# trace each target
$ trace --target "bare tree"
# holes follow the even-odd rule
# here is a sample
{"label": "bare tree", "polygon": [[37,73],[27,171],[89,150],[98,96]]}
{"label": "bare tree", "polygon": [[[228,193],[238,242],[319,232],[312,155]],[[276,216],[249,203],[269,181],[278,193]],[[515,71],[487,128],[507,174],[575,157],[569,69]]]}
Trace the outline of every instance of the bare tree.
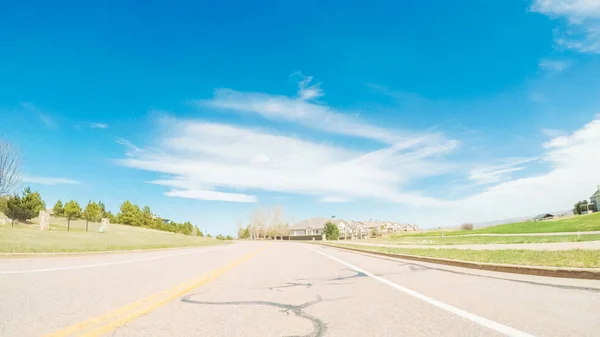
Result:
{"label": "bare tree", "polygon": [[20,159],[19,153],[17,151],[11,144],[0,139],[0,196],[10,193],[19,181]]}
{"label": "bare tree", "polygon": [[281,206],[280,205],[276,205],[273,210],[271,216],[271,226],[273,227],[275,235],[276,240],[278,235],[281,235],[283,220],[283,210]]}

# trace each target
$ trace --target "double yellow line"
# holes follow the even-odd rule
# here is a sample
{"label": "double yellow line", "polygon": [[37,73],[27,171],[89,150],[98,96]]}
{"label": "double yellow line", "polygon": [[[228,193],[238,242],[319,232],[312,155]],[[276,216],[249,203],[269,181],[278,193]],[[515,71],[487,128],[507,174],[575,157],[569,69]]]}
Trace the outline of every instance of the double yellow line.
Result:
{"label": "double yellow line", "polygon": [[102,315],[92,318],[80,323],[59,330],[46,336],[51,337],[84,336],[89,337],[96,336],[100,336],[117,328],[185,294],[194,289],[207,283],[255,256],[264,250],[268,246],[265,245],[257,249],[228,264],[213,270],[197,278],[168,289]]}

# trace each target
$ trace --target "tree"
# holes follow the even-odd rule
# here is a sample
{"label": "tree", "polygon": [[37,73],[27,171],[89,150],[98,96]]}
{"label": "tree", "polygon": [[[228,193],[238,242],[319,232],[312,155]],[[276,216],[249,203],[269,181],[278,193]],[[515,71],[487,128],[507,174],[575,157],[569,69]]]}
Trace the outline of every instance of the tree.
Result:
{"label": "tree", "polygon": [[100,201],[97,202],[97,203],[101,213],[101,217],[103,218],[107,218],[107,211],[104,203]]}
{"label": "tree", "polygon": [[64,208],[65,212],[64,212],[66,217],[67,215],[68,223],[67,229],[69,232],[70,228],[70,222],[72,218],[76,218],[80,217],[81,213],[81,208],[77,201],[73,200],[70,200],[70,201],[66,203]]}
{"label": "tree", "polygon": [[200,229],[196,226],[195,225],[195,230],[196,236],[203,237],[204,235]]}
{"label": "tree", "polygon": [[212,238],[212,236],[209,232],[206,236],[208,238]]}
{"label": "tree", "polygon": [[45,202],[43,201],[39,192],[33,192],[28,186],[24,190],[23,195],[21,199],[22,206],[24,213],[25,219],[28,220],[38,216],[39,212],[46,208]]}
{"label": "tree", "polygon": [[328,240],[337,240],[339,237],[339,230],[336,224],[335,224],[330,221],[328,221],[325,225],[324,231],[326,236],[327,241]]}
{"label": "tree", "polygon": [[0,196],[0,213],[5,213],[7,205],[7,201],[9,197],[5,196]]}
{"label": "tree", "polygon": [[377,227],[373,227],[372,230],[372,236],[374,237],[378,237],[379,235],[379,231]]}
{"label": "tree", "polygon": [[574,206],[573,210],[573,214],[577,215],[581,215],[583,211],[582,206],[588,204],[588,201],[586,200],[582,201],[578,201]]}
{"label": "tree", "polygon": [[133,204],[128,200],[122,203],[120,208],[120,212],[117,216],[120,223],[127,225],[136,226],[141,226],[142,221],[142,213],[138,205]]}
{"label": "tree", "polygon": [[153,223],[154,223],[153,219],[153,215],[149,206],[144,206],[141,212],[141,217],[142,217],[141,221],[141,225],[145,227],[153,227]]}
{"label": "tree", "polygon": [[6,195],[13,190],[19,181],[20,157],[16,149],[11,144],[0,139],[0,196]]}
{"label": "tree", "polygon": [[53,212],[55,216],[60,216],[64,215],[64,207],[61,201],[62,200],[58,200],[55,204],[53,208]]}
{"label": "tree", "polygon": [[115,215],[114,216],[110,210],[103,215],[103,217],[108,218],[110,223],[117,223],[117,217]]}
{"label": "tree", "polygon": [[226,239],[223,235],[219,234],[216,236],[217,241],[218,240],[224,240]]}
{"label": "tree", "polygon": [[88,225],[90,220],[93,221],[99,221],[102,216],[100,207],[97,203],[89,201],[85,208],[83,212],[83,215],[86,220],[86,231],[88,231]]}
{"label": "tree", "polygon": [[234,238],[229,235],[227,235],[226,240],[234,240],[232,239]]}
{"label": "tree", "polygon": [[23,213],[21,206],[21,200],[20,196],[15,194],[15,195],[11,196],[6,200],[6,204],[3,211],[7,217],[11,219],[11,226],[14,226],[14,220],[20,220],[24,221],[25,220],[22,215]]}
{"label": "tree", "polygon": [[245,228],[241,228],[241,226],[238,230],[238,239],[249,239],[250,235],[250,225],[249,225]]}
{"label": "tree", "polygon": [[38,192],[32,192],[30,188],[28,187],[23,190],[22,197],[16,194],[6,199],[5,215],[12,220],[12,224],[14,227],[14,221],[26,221],[35,217],[38,215],[40,210],[45,209],[45,204]]}

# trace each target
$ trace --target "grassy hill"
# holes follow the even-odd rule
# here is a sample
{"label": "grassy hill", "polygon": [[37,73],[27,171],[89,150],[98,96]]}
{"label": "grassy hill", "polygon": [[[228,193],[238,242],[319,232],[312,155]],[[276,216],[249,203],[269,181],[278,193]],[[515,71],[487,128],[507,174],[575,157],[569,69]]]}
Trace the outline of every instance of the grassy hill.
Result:
{"label": "grassy hill", "polygon": [[600,230],[600,212],[598,212],[593,214],[569,217],[569,218],[545,221],[535,222],[531,221],[493,226],[477,230],[472,231],[473,234],[513,234],[536,233],[565,232],[574,232],[595,231]]}
{"label": "grassy hill", "polygon": [[[588,215],[574,216],[566,218],[536,222],[530,221],[499,225],[473,230],[453,230],[447,229],[415,233],[398,233],[393,235],[371,240],[375,242],[379,242],[399,244],[423,244],[446,245],[499,243],[503,244],[569,242],[592,241],[600,240],[600,235],[596,234],[580,235],[576,234],[572,235],[545,236],[521,235],[517,234],[536,234],[564,232],[578,232],[582,234],[592,231],[600,231],[600,212]],[[495,234],[512,234],[515,236],[495,236]],[[469,234],[477,234],[482,236],[473,236]],[[443,232],[444,238],[440,237]]]}
{"label": "grassy hill", "polygon": [[106,233],[98,233],[100,223],[89,222],[89,231],[85,231],[86,225],[85,220],[71,221],[71,230],[67,233],[66,218],[51,218],[50,231],[41,231],[36,221],[29,224],[17,224],[12,228],[10,222],[6,224],[0,224],[0,252],[7,253],[36,252],[71,252],[94,251],[123,250],[200,246],[224,244],[227,242],[214,239],[184,235],[150,229],[114,224],[110,224]]}

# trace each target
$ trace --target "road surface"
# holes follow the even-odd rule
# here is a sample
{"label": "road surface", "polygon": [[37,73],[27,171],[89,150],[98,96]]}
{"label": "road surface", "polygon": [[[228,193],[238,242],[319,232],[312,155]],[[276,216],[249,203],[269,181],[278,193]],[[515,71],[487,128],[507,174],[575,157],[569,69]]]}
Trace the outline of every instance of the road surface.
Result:
{"label": "road surface", "polygon": [[0,260],[0,336],[259,336],[496,336],[502,335],[525,336],[597,336],[600,329],[600,281],[560,279],[480,271],[380,257],[309,244],[282,242],[242,242],[226,246],[177,250],[70,257],[8,259]]}
{"label": "road surface", "polygon": [[507,249],[528,250],[561,250],[584,249],[600,250],[600,241],[568,242],[542,243],[507,244],[474,244],[452,245],[422,244],[424,245],[384,243],[368,242],[363,242],[355,240],[340,240],[339,244],[345,244],[361,246],[373,246],[397,248],[411,248],[456,249],[487,250],[503,250]]}

